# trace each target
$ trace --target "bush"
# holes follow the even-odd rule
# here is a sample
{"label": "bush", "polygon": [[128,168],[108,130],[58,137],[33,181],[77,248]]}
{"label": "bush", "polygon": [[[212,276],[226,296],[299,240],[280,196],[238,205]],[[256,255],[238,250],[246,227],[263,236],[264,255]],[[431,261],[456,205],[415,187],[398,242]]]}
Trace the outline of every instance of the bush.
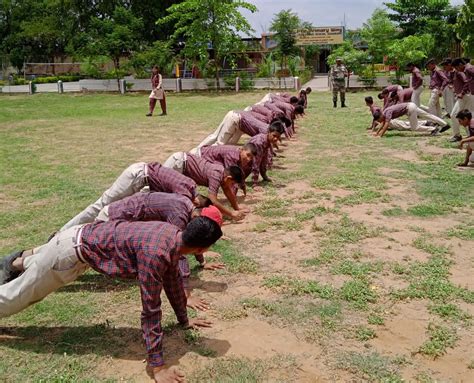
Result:
{"label": "bush", "polygon": [[60,80],[63,82],[68,82],[79,81],[81,77],[82,76],[76,75],[61,75],[59,76],[38,77],[33,81],[37,84],[56,83]]}
{"label": "bush", "polygon": [[360,73],[359,77],[359,81],[363,83],[365,86],[372,87],[376,84],[376,77],[373,66],[371,65],[366,65]]}
{"label": "bush", "polygon": [[299,72],[298,76],[300,77],[300,81],[301,85],[303,85],[312,79],[313,75],[311,69],[308,69],[308,68]]}
{"label": "bush", "polygon": [[396,85],[408,86],[408,81],[403,78],[398,78],[395,76],[390,76],[388,80],[389,82],[390,83]]}
{"label": "bush", "polygon": [[226,86],[232,89],[235,89],[235,85],[236,79],[239,76],[241,80],[240,85],[240,89],[243,90],[247,90],[252,89],[254,85],[254,81],[253,80],[247,72],[236,72],[229,76],[224,77],[224,82]]}

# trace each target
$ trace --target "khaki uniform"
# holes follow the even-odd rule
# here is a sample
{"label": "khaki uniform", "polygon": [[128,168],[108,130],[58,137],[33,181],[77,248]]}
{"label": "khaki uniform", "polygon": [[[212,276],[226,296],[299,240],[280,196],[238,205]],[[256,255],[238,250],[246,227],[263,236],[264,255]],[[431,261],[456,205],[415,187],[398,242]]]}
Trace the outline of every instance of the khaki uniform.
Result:
{"label": "khaki uniform", "polygon": [[334,106],[336,106],[338,93],[339,91],[340,95],[341,105],[345,105],[346,76],[348,78],[348,71],[344,64],[338,65],[336,64],[331,67],[330,76],[332,86],[333,94],[333,98]]}

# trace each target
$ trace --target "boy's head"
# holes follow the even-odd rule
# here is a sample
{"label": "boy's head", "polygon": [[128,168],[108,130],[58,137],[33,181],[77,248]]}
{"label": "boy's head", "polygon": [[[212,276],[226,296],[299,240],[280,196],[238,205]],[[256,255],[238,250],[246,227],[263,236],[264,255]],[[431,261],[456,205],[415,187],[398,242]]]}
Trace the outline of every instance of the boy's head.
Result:
{"label": "boy's head", "polygon": [[394,91],[390,93],[389,98],[392,100],[397,100],[398,98],[398,93],[395,91]]}
{"label": "boy's head", "polygon": [[240,150],[240,162],[242,167],[244,168],[248,166],[253,160],[253,159],[257,154],[257,149],[255,145],[251,143],[246,143]]}
{"label": "boy's head", "polygon": [[386,88],[384,88],[381,93],[382,96],[384,97],[388,95],[389,94],[389,90]]}
{"label": "boy's head", "polygon": [[381,93],[380,92],[377,96],[379,100],[383,100],[385,98],[383,94]]}
{"label": "boy's head", "polygon": [[244,179],[243,173],[240,167],[234,165],[224,169],[224,177],[222,181],[222,186],[225,187],[230,188],[235,184],[241,185],[243,183]]}
{"label": "boy's head", "polygon": [[279,116],[281,117],[274,118],[270,123],[270,125],[274,123],[272,122],[279,121],[281,122],[287,127],[291,126],[292,123],[290,119],[289,119],[285,116]]}
{"label": "boy's head", "polygon": [[436,67],[436,61],[433,59],[431,59],[426,62],[426,68],[431,71],[433,71]]}
{"label": "boy's head", "polygon": [[373,120],[379,122],[384,122],[384,117],[381,111],[377,111],[373,113]]}
{"label": "boy's head", "polygon": [[457,58],[452,61],[452,65],[457,71],[462,72],[464,71],[465,67],[465,61],[461,58]]}
{"label": "boy's head", "polygon": [[182,239],[184,246],[188,248],[189,253],[203,253],[222,236],[222,231],[217,221],[217,220],[205,216],[201,216],[193,219],[189,222],[182,234]]}
{"label": "boy's head", "polygon": [[268,130],[267,137],[269,142],[273,145],[277,143],[284,132],[284,128],[283,123],[279,121],[276,121],[270,125]]}
{"label": "boy's head", "polygon": [[472,113],[467,109],[463,109],[465,110],[461,110],[456,116],[461,126],[467,127],[470,125],[472,117]]}
{"label": "boy's head", "polygon": [[293,95],[290,99],[290,104],[294,105],[298,103],[299,100],[298,97],[294,96]]}
{"label": "boy's head", "polygon": [[447,71],[452,69],[452,59],[450,58],[445,58],[440,64],[443,68],[443,69]]}
{"label": "boy's head", "polygon": [[371,96],[367,96],[366,98],[365,96],[365,102],[367,106],[369,106],[373,105],[374,102],[372,97]]}
{"label": "boy's head", "polygon": [[208,198],[200,194],[198,194],[193,201],[194,206],[198,208],[203,208],[212,205],[212,201]]}
{"label": "boy's head", "polygon": [[301,105],[297,105],[294,110],[295,116],[302,115],[304,115],[305,114],[304,109],[305,108]]}
{"label": "boy's head", "polygon": [[306,90],[306,94],[310,94],[312,92],[312,88],[311,87],[307,87]]}
{"label": "boy's head", "polygon": [[410,64],[409,62],[406,66],[407,71],[412,72],[415,68],[416,67],[415,64],[410,62]]}

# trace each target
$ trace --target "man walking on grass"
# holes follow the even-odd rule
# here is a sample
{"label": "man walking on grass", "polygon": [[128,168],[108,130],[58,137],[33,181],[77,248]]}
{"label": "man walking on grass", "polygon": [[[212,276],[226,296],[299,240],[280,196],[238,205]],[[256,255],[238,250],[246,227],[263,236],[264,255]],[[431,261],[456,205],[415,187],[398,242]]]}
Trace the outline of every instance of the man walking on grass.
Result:
{"label": "man walking on grass", "polygon": [[89,268],[113,278],[138,279],[142,304],[141,323],[147,353],[147,370],[157,383],[165,382],[182,381],[184,377],[180,370],[173,368],[166,368],[163,356],[163,333],[161,325],[161,293],[163,288],[182,328],[210,327],[212,323],[199,319],[188,319],[186,307],[186,297],[178,267],[180,257],[185,254],[203,253],[223,235],[218,223],[207,217],[197,217],[190,221],[183,231],[172,225],[162,222],[132,222],[120,221],[98,222],[73,227],[57,234],[53,240],[43,247],[40,254],[26,258],[23,267],[25,271],[17,278],[6,284],[0,286],[0,317],[6,317],[14,314],[43,299],[49,294],[74,281]]}

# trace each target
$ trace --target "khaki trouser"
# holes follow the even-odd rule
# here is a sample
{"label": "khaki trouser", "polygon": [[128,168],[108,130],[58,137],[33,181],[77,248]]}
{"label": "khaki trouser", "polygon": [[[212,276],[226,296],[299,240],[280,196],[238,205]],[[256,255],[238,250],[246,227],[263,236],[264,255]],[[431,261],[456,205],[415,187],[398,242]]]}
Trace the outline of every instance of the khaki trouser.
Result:
{"label": "khaki trouser", "polygon": [[454,105],[455,101],[453,89],[448,86],[444,89],[443,94],[443,96],[445,108],[447,113],[451,116],[452,112]]}
{"label": "khaki trouser", "polygon": [[332,80],[333,98],[333,102],[337,104],[338,93],[340,93],[340,100],[343,105],[345,102],[345,93],[346,89],[345,82],[345,78],[341,81]]}
{"label": "khaki trouser", "polygon": [[272,95],[271,93],[267,93],[260,101],[255,104],[258,105],[262,105],[269,101],[272,101]]}
{"label": "khaki trouser", "polygon": [[162,165],[165,167],[170,168],[180,173],[184,173],[184,168],[187,158],[187,154],[184,152],[177,152],[173,154],[165,161],[166,162]]}
{"label": "khaki trouser", "polygon": [[104,222],[109,221],[109,205],[108,205],[103,208],[102,209],[99,213],[96,219]]}
{"label": "khaki trouser", "polygon": [[43,299],[50,293],[75,280],[87,270],[88,265],[81,262],[78,258],[78,251],[80,251],[78,240],[82,226],[76,226],[57,234],[49,243],[41,247],[38,254],[24,258],[24,265],[25,271],[17,278],[7,283],[0,286],[0,318],[12,315]]}
{"label": "khaki trouser", "polygon": [[[474,108],[473,104],[474,98],[472,95],[464,95],[462,99],[456,99],[451,115],[453,134],[457,136],[461,135],[460,130],[460,125],[456,117],[457,114],[462,110],[467,109],[473,112]],[[467,135],[467,128],[466,133]]]}
{"label": "khaki trouser", "polygon": [[131,165],[126,169],[122,173],[112,185],[109,189],[107,189],[99,199],[73,218],[59,230],[62,231],[76,225],[93,222],[103,207],[113,202],[134,194],[142,189],[146,184],[147,168],[147,164],[143,162],[139,162]]}
{"label": "khaki trouser", "polygon": [[428,105],[428,112],[438,117],[441,117],[441,107],[440,102],[439,89],[436,89],[436,88],[431,90],[430,97]]}
{"label": "khaki trouser", "polygon": [[415,103],[417,107],[420,107],[421,101],[420,99],[422,91],[423,91],[423,86],[421,86],[418,88],[413,90],[412,96],[411,98],[411,102]]}
{"label": "khaki trouser", "polygon": [[408,121],[406,121],[398,119],[394,119],[389,121],[389,129],[391,130],[404,131],[413,131],[420,132],[429,133],[433,132],[436,128],[434,127],[426,126],[426,121],[418,121],[418,123],[416,129],[413,129]]}
{"label": "khaki trouser", "polygon": [[226,115],[216,131],[211,134],[198,145],[198,148],[205,146],[216,145],[234,144],[238,142],[238,140],[242,134],[239,128],[240,116],[239,114],[233,111],[229,111]]}
{"label": "khaki trouser", "polygon": [[418,108],[415,104],[411,102],[412,103],[408,103],[408,109],[407,114],[410,124],[411,130],[415,131],[418,129],[419,123],[418,119],[419,117],[426,120],[430,121],[443,127],[447,125],[445,121],[440,118],[429,113],[420,108]]}

